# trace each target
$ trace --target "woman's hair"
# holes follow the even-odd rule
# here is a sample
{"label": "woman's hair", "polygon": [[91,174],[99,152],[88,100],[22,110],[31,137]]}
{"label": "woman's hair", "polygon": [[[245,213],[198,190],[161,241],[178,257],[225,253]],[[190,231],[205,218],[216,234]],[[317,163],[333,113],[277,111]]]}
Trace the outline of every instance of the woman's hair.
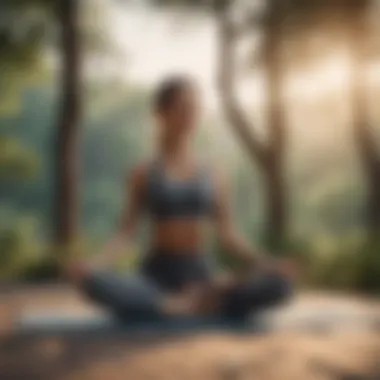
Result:
{"label": "woman's hair", "polygon": [[174,76],[167,78],[160,83],[155,91],[153,98],[153,106],[154,110],[158,112],[163,111],[169,108],[173,103],[179,93],[183,90],[193,85],[192,79],[186,76]]}

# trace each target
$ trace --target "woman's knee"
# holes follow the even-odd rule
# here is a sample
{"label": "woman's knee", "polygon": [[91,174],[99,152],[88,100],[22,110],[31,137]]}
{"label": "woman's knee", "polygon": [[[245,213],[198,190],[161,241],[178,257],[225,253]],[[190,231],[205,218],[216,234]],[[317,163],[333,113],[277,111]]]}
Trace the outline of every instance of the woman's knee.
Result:
{"label": "woman's knee", "polygon": [[83,292],[89,299],[98,304],[105,307],[120,317],[129,315],[132,318],[141,318],[157,316],[160,310],[160,305],[161,293],[143,278],[139,276],[120,275],[105,271],[93,271],[83,282],[81,288]]}
{"label": "woman's knee", "polygon": [[85,297],[94,302],[102,304],[107,304],[113,301],[114,297],[114,293],[118,290],[113,284],[113,274],[107,271],[103,271],[88,269],[80,278],[80,282],[77,282],[78,288]]}
{"label": "woman's knee", "polygon": [[262,274],[253,276],[249,281],[242,285],[235,287],[225,294],[223,299],[222,312],[230,316],[246,316],[253,312],[281,305],[290,299],[292,294],[292,289],[291,282],[284,276],[277,274]]}

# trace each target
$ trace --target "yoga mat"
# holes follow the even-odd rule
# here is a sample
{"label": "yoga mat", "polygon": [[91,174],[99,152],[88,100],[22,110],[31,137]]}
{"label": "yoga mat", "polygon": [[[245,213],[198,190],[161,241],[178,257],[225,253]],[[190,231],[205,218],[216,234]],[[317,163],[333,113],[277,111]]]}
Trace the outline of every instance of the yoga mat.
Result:
{"label": "yoga mat", "polygon": [[310,308],[295,308],[291,307],[254,315],[247,322],[235,321],[224,318],[209,318],[179,317],[162,320],[144,322],[136,320],[122,321],[104,313],[82,314],[68,311],[64,312],[59,312],[52,310],[24,311],[16,322],[16,329],[22,333],[48,333],[113,332],[159,332],[177,332],[213,330],[256,332],[283,331],[306,331],[319,333],[339,330],[368,329],[379,328],[380,320],[380,315],[356,312],[349,308],[342,307]]}
{"label": "yoga mat", "polygon": [[41,312],[27,313],[23,314],[18,320],[15,327],[21,333],[47,334],[64,333],[85,333],[124,332],[128,333],[149,332],[192,332],[209,330],[248,331],[255,331],[264,330],[264,325],[259,325],[259,321],[255,322],[251,321],[244,322],[240,321],[234,321],[223,318],[196,318],[194,317],[172,318],[165,320],[149,321],[127,320],[125,321],[119,320],[109,315],[89,315],[85,316],[70,314],[57,314],[47,311],[39,311]]}

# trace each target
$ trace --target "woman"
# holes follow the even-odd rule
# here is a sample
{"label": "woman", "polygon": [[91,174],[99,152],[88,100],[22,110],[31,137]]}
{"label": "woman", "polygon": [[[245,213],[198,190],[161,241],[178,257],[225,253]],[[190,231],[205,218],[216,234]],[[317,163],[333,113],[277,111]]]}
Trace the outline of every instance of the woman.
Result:
{"label": "woman", "polygon": [[[155,318],[181,314],[212,313],[228,317],[245,318],[250,312],[279,303],[287,298],[290,292],[290,277],[284,264],[272,263],[264,256],[249,248],[236,231],[231,216],[228,199],[228,183],[220,173],[208,164],[199,163],[191,143],[191,136],[195,129],[200,111],[200,96],[198,88],[189,78],[175,77],[166,80],[159,87],[154,98],[154,110],[159,136],[158,154],[152,161],[137,166],[127,182],[127,200],[118,231],[92,265],[81,264],[69,265],[68,272],[70,278],[80,285],[93,300],[108,308],[115,314],[124,318]],[[143,261],[141,273],[136,276],[121,276],[101,269],[115,260],[131,241],[138,221],[144,211],[150,216],[152,226],[150,250]],[[224,246],[242,261],[246,273],[238,273],[233,277],[221,281],[213,277],[202,253],[202,242],[206,223],[211,221],[215,226],[219,237]]]}

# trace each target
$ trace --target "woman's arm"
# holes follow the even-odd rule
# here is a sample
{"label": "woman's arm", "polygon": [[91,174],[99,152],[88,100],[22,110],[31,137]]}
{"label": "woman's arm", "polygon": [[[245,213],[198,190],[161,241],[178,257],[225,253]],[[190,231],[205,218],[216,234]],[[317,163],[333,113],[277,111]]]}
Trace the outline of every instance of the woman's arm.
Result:
{"label": "woman's arm", "polygon": [[261,250],[249,247],[244,238],[237,230],[231,211],[228,181],[224,175],[219,173],[216,179],[216,224],[219,237],[224,247],[241,260],[244,265],[244,272],[249,273],[254,268],[259,268],[278,272],[288,277],[293,278],[297,275],[298,269],[296,264],[291,260],[285,258],[281,259],[277,259]]}
{"label": "woman's arm", "polygon": [[126,181],[126,187],[124,204],[124,208],[115,234],[107,243],[100,253],[96,256],[91,265],[91,267],[98,268],[113,264],[126,250],[131,243],[137,224],[143,208],[145,190],[146,188],[146,168],[143,164],[134,169],[132,173]]}
{"label": "woman's arm", "polygon": [[249,246],[244,238],[238,231],[231,210],[229,188],[228,180],[223,173],[216,172],[215,182],[216,194],[216,205],[215,219],[218,236],[223,246],[230,252],[239,258],[244,263],[246,268],[249,269],[262,264],[266,255],[260,250],[249,247]]}

